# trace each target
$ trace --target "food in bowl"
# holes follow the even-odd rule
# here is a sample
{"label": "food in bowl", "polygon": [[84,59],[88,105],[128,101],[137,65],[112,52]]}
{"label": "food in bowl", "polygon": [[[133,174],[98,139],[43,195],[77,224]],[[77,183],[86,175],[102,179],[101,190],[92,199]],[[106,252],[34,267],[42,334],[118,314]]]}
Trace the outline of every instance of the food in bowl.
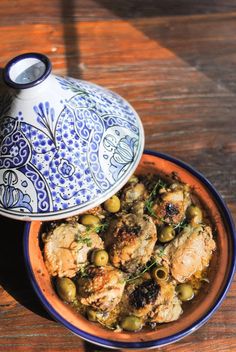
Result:
{"label": "food in bowl", "polygon": [[43,246],[42,250],[44,261],[57,295],[77,312],[88,319],[116,332],[125,331],[135,332],[144,329],[156,329],[163,323],[169,323],[180,319],[189,302],[197,297],[203,286],[209,284],[208,269],[216,248],[216,242],[214,238],[217,234],[214,221],[193,188],[181,180],[176,172],[163,173],[133,175],[120,191],[101,205],[81,215],[64,220],[48,223],[43,226],[41,235]]}
{"label": "food in bowl", "polygon": [[[42,232],[47,232],[47,224],[38,221],[26,222],[24,237],[24,253],[26,265],[31,282],[36,293],[44,307],[54,319],[79,337],[95,344],[109,348],[128,349],[138,349],[147,350],[151,348],[164,346],[175,342],[194,332],[206,323],[220,307],[230,287],[234,274],[236,258],[236,242],[235,229],[231,215],[219,194],[204,176],[190,166],[170,156],[152,151],[145,151],[136,171],[137,175],[158,174],[170,174],[174,172],[178,175],[182,183],[188,184],[202,206],[204,213],[209,214],[209,218],[212,228],[216,245],[207,272],[207,278],[210,284],[204,282],[197,294],[193,299],[182,303],[183,312],[179,319],[167,323],[159,324],[157,329],[144,328],[136,331],[129,331],[125,330],[115,331],[104,327],[98,323],[93,323],[69,304],[64,302],[58,295],[52,282],[52,277],[48,273],[43,256]],[[54,213],[50,217],[54,220]]]}

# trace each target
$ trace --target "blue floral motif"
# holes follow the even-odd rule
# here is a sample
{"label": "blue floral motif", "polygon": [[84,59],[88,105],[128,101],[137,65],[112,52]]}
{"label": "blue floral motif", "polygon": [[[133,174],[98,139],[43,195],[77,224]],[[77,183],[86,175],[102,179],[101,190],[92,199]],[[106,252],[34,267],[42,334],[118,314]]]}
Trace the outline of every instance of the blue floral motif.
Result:
{"label": "blue floral motif", "polygon": [[48,131],[49,135],[53,141],[55,141],[54,136],[54,128],[55,112],[54,108],[50,106],[49,102],[45,102],[44,105],[41,101],[38,106],[34,106],[33,108],[35,112],[37,115],[37,121]]}
{"label": "blue floral motif", "polygon": [[13,186],[18,180],[17,175],[12,171],[6,171],[3,175],[3,179],[5,184],[1,184],[0,187],[0,203],[3,208],[8,209],[19,208],[22,210],[32,212],[32,208],[30,204],[31,200],[30,196],[27,194],[23,194],[23,193],[20,189],[16,188]]}
{"label": "blue floral motif", "polygon": [[77,82],[77,81],[72,78],[69,78],[69,77],[66,79],[60,77],[56,77],[56,78],[59,82],[63,90],[69,90],[75,93],[82,95],[88,95],[88,93],[83,89],[81,87]]}
{"label": "blue floral motif", "polygon": [[63,158],[60,162],[59,166],[58,167],[58,171],[62,176],[66,178],[72,175],[73,175],[74,171],[74,167],[71,163],[70,164],[68,160],[64,159]]}
{"label": "blue floral motif", "polygon": [[112,174],[114,180],[116,180],[121,177],[121,176],[133,162],[138,142],[136,138],[132,138],[129,136],[125,136],[127,137],[122,138],[118,144],[115,149],[112,157],[110,161],[111,163],[110,170]]}

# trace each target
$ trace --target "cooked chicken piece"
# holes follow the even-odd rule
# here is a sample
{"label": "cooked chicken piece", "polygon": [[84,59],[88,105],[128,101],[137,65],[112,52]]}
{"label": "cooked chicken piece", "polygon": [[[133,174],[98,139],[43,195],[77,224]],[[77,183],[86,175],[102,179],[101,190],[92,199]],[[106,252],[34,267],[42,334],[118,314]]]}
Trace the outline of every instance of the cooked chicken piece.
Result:
{"label": "cooked chicken piece", "polygon": [[144,212],[144,208],[145,204],[144,202],[148,194],[146,189],[143,183],[139,182],[138,183],[138,179],[134,182],[129,182],[124,188],[121,194],[121,205],[122,209],[130,213],[133,213],[138,216],[142,216]]}
{"label": "cooked chicken piece", "polygon": [[186,281],[195,273],[202,270],[208,266],[212,253],[216,247],[215,241],[213,240],[211,228],[208,226],[202,225],[192,226],[190,225],[185,227],[181,233],[169,244],[165,248],[164,253],[170,266],[171,274],[177,281],[182,283]]}
{"label": "cooked chicken piece", "polygon": [[153,309],[148,316],[151,322],[162,323],[170,322],[178,319],[182,313],[181,301],[180,301],[175,290],[175,286],[173,283],[169,282],[160,282],[160,290],[156,301]]}
{"label": "cooked chicken piece", "polygon": [[160,196],[157,203],[153,207],[153,211],[156,215],[155,223],[158,224],[162,223],[163,219],[168,223],[178,224],[183,220],[185,216],[185,212],[187,208],[191,203],[189,189],[187,185],[180,184],[174,183],[176,184],[171,185],[169,189],[162,189]]}
{"label": "cooked chicken piece", "polygon": [[78,298],[82,304],[92,307],[101,311],[111,311],[120,301],[124,290],[125,284],[124,276],[122,272],[109,265],[103,267],[89,266],[86,270],[86,275],[79,278],[78,283]]}
{"label": "cooked chicken piece", "polygon": [[139,217],[142,217],[144,213],[145,207],[145,202],[143,201],[136,201],[138,202],[134,202],[132,206],[131,211],[132,213]]}
{"label": "cooked chicken piece", "polygon": [[131,203],[135,201],[144,199],[144,197],[147,192],[143,183],[129,183],[124,189],[122,193],[122,200],[127,203]]}
{"label": "cooked chicken piece", "polygon": [[44,256],[45,264],[50,275],[55,276],[63,277],[65,276],[69,278],[75,276],[77,271],[87,262],[88,253],[93,249],[97,248],[99,249],[104,247],[102,239],[97,234],[90,231],[86,231],[86,227],[78,223],[74,222],[72,223],[64,223],[51,230],[45,239]]}
{"label": "cooked chicken piece", "polygon": [[134,273],[139,270],[147,263],[151,256],[157,238],[156,227],[151,217],[147,216],[139,217],[134,214],[128,214],[122,216],[111,223],[105,235],[104,241],[107,249],[108,247],[110,262],[116,267],[121,269],[126,272]]}
{"label": "cooked chicken piece", "polygon": [[157,299],[160,290],[160,286],[152,279],[145,280],[137,285],[136,284],[128,286],[126,292],[126,296],[127,306],[126,310],[139,317],[146,317],[148,313],[149,313],[153,310],[153,306]]}
{"label": "cooked chicken piece", "polygon": [[170,282],[160,282],[158,285],[153,279],[149,279],[144,281],[137,285],[132,285],[128,286],[123,299],[127,301],[127,305],[126,310],[139,317],[144,319],[148,319],[148,321],[161,323],[165,322],[169,322],[178,319],[182,312],[181,303],[175,291],[175,285]]}

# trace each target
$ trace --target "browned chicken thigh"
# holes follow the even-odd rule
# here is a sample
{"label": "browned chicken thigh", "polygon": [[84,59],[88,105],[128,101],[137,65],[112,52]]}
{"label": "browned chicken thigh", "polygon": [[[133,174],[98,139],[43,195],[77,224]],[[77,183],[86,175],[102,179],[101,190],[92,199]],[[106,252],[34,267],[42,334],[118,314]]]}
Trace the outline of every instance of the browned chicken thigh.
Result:
{"label": "browned chicken thigh", "polygon": [[150,322],[161,323],[177,320],[182,313],[181,302],[179,299],[175,290],[175,284],[171,282],[157,282],[151,278],[144,281],[137,285],[130,285],[127,289],[125,294],[128,298],[124,298],[127,302],[127,308],[126,310],[138,317],[139,317]]}
{"label": "browned chicken thigh", "polygon": [[123,273],[117,269],[109,265],[103,267],[89,266],[86,270],[86,275],[79,278],[78,283],[78,298],[83,305],[90,306],[101,311],[111,311],[120,301],[124,290],[125,284]]}
{"label": "browned chicken thigh", "polygon": [[143,266],[147,263],[151,256],[157,237],[156,227],[151,217],[146,215],[139,217],[134,214],[126,214],[113,221],[106,234],[104,240],[106,246],[109,252],[109,257],[112,264],[116,267],[121,269],[126,272],[134,273],[143,268]]}
{"label": "browned chicken thigh", "polygon": [[50,275],[61,277],[71,277],[75,276],[77,272],[88,260],[88,255],[91,250],[97,248],[104,248],[103,242],[99,235],[91,231],[86,231],[86,227],[76,222],[67,222],[60,225],[50,231],[45,239],[44,256],[45,264]]}
{"label": "browned chicken thigh", "polygon": [[167,223],[177,224],[181,222],[185,217],[185,212],[187,208],[191,203],[189,189],[187,185],[175,183],[170,186],[171,187],[166,189],[162,189],[157,199],[157,203],[153,207],[153,211],[155,215],[156,213],[156,218],[155,223],[157,224],[162,223],[163,219]]}
{"label": "browned chicken thigh", "polygon": [[195,273],[202,270],[208,266],[212,253],[216,247],[215,241],[213,240],[211,228],[205,225],[198,225],[194,226],[188,225],[184,229],[172,242],[165,247],[164,253],[167,260],[170,266],[171,273],[174,278],[179,282],[185,282]]}

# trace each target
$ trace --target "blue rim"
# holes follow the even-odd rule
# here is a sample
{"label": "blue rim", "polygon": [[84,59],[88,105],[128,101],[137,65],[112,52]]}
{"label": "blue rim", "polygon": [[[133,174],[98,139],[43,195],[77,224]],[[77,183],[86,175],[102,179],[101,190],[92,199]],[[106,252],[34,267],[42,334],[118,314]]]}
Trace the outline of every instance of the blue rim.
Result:
{"label": "blue rim", "polygon": [[[27,53],[19,55],[18,55],[8,62],[4,69],[3,73],[3,77],[6,84],[13,88],[18,89],[23,89],[30,88],[39,84],[46,79],[51,72],[52,68],[51,62],[47,56],[39,53]],[[43,74],[40,77],[33,81],[28,83],[22,84],[14,82],[10,77],[10,71],[13,66],[19,62],[25,59],[29,59],[30,58],[34,58],[39,60],[45,64],[45,70]]]}
{"label": "blue rim", "polygon": [[232,217],[226,205],[220,195],[209,181],[200,173],[184,162],[165,154],[153,151],[145,150],[144,153],[150,155],[158,157],[174,163],[180,166],[198,178],[210,192],[214,197],[223,216],[226,222],[229,227],[229,231],[231,235],[232,245],[232,261],[229,269],[227,281],[222,289],[221,293],[214,305],[204,316],[189,327],[176,334],[164,338],[143,342],[120,342],[113,340],[104,339],[87,333],[71,324],[60,315],[54,309],[45,298],[43,293],[36,282],[30,262],[28,249],[29,241],[30,222],[26,223],[24,234],[24,253],[26,265],[32,285],[43,305],[52,317],[74,333],[87,341],[106,347],[117,348],[142,349],[159,347],[170,344],[179,340],[194,332],[207,322],[213,314],[217,311],[224,299],[229,289],[233,279],[236,265],[236,233]]}

